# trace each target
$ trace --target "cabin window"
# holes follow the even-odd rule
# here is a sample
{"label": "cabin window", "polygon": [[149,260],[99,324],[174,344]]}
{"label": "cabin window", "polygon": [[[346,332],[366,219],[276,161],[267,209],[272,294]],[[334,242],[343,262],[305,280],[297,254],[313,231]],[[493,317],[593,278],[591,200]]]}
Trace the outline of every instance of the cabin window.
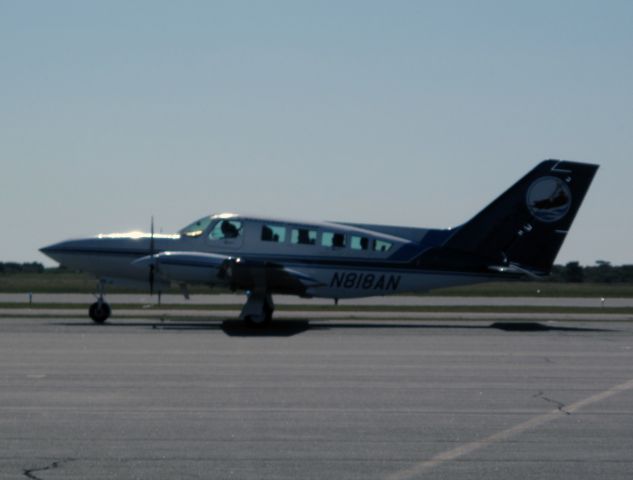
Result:
{"label": "cabin window", "polygon": [[369,240],[367,237],[355,235],[352,235],[350,241],[350,245],[351,249],[356,250],[368,250],[369,246]]}
{"label": "cabin window", "polygon": [[323,232],[321,239],[321,245],[325,247],[330,247],[341,248],[345,247],[345,237],[343,233]]}
{"label": "cabin window", "polygon": [[209,234],[209,239],[215,240],[236,238],[241,235],[242,229],[242,222],[237,220],[229,220],[225,219],[218,222],[214,226]]}
{"label": "cabin window", "polygon": [[286,227],[277,225],[272,225],[268,224],[262,226],[261,237],[261,241],[279,242],[280,243],[285,242],[286,232]]}
{"label": "cabin window", "polygon": [[316,245],[317,235],[317,231],[304,228],[295,228],[291,230],[291,243],[295,244],[312,245]]}
{"label": "cabin window", "polygon": [[330,247],[334,246],[332,241],[334,233],[332,232],[323,232],[321,236],[321,245],[325,247]]}
{"label": "cabin window", "polygon": [[207,216],[200,219],[194,222],[180,230],[180,235],[193,238],[201,236],[211,222],[211,217]]}
{"label": "cabin window", "polygon": [[390,250],[392,248],[392,244],[393,243],[382,240],[375,240],[374,245],[374,251],[382,252],[386,252]]}

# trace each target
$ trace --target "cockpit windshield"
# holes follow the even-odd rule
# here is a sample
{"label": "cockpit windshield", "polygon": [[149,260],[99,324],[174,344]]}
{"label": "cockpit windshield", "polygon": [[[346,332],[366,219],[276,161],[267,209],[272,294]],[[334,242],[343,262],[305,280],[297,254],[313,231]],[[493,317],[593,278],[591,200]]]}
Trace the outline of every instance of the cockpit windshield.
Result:
{"label": "cockpit windshield", "polygon": [[209,216],[206,216],[192,223],[179,231],[180,235],[192,238],[201,236],[213,219]]}

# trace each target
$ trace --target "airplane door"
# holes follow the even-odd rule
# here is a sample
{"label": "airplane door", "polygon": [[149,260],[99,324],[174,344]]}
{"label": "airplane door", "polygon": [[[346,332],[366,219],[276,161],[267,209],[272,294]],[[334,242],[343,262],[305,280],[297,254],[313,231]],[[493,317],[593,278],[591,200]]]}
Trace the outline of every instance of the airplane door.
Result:
{"label": "airplane door", "polygon": [[233,218],[219,220],[219,221],[214,224],[208,235],[208,240],[209,244],[213,249],[226,250],[233,250],[238,249],[242,246],[244,235],[243,228],[244,224],[241,220]]}

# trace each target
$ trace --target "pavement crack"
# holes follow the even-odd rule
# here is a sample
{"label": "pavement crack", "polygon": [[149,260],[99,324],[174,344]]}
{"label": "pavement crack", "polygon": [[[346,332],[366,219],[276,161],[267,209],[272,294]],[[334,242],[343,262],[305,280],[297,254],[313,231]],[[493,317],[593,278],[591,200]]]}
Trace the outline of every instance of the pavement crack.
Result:
{"label": "pavement crack", "polygon": [[46,466],[27,469],[23,469],[23,475],[30,479],[35,480],[42,480],[41,477],[37,476],[36,473],[52,470],[56,469],[67,463],[74,461],[75,460],[71,458],[68,458],[56,461],[55,461]]}
{"label": "pavement crack", "polygon": [[534,395],[533,394],[533,398],[539,398],[547,402],[554,404],[558,409],[558,410],[567,415],[571,415],[571,412],[566,411],[565,408],[565,404],[549,397],[545,396],[543,391],[538,391],[538,393]]}

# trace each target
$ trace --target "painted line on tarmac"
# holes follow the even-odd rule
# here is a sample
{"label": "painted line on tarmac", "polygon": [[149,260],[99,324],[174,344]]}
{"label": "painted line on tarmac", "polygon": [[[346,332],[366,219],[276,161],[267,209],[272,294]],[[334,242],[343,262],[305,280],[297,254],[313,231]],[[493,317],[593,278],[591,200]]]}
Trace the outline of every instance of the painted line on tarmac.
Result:
{"label": "painted line on tarmac", "polygon": [[571,404],[561,409],[556,409],[544,414],[539,415],[505,430],[500,431],[480,440],[474,441],[440,453],[425,461],[416,464],[411,467],[398,471],[386,477],[387,480],[406,480],[416,478],[429,470],[497,443],[505,441],[524,432],[541,426],[557,419],[564,417],[592,404],[600,402],[620,393],[633,389],[633,379],[625,382]]}

